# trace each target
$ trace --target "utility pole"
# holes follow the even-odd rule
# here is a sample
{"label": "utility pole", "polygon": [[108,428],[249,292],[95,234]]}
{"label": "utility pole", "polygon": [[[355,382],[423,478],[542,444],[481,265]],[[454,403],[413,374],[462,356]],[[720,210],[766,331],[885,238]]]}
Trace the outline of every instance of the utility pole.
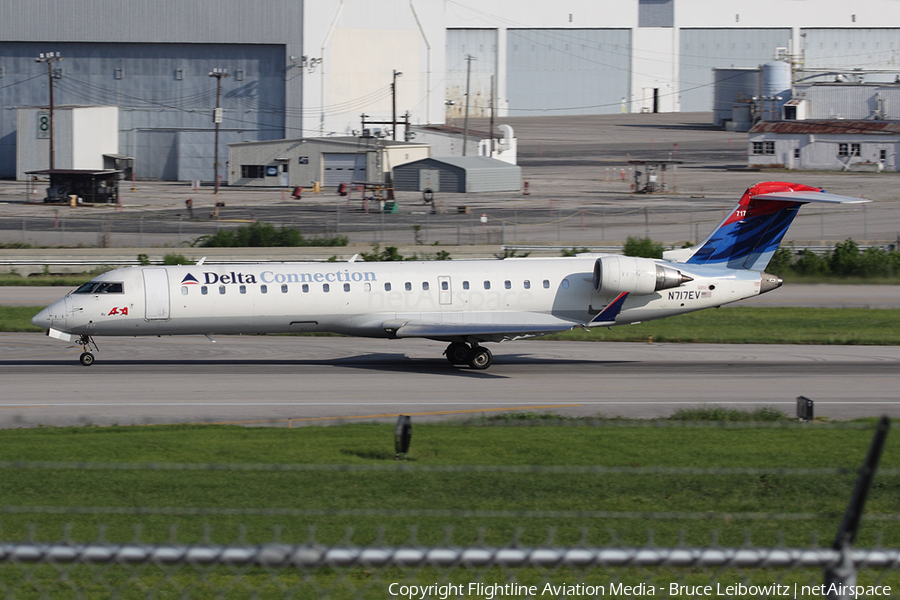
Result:
{"label": "utility pole", "polygon": [[490,120],[490,124],[489,128],[490,132],[490,142],[489,157],[492,157],[495,149],[494,130],[495,107],[495,101],[494,74],[491,77],[491,88],[490,101],[491,105]]}
{"label": "utility pole", "polygon": [[223,119],[223,112],[221,106],[221,81],[223,77],[228,77],[229,75],[226,69],[215,68],[209,74],[210,77],[214,77],[217,81],[216,104],[213,117],[215,130],[214,145],[214,190],[216,202],[215,215],[218,218],[219,196],[219,132],[220,124]]}
{"label": "utility pole", "polygon": [[468,127],[469,109],[470,76],[471,72],[471,62],[475,57],[466,54],[467,67],[466,86],[465,103],[464,126],[464,138],[463,143],[462,156],[466,156],[467,152]]}
{"label": "utility pole", "polygon": [[393,78],[391,86],[392,104],[392,139],[395,140],[397,139],[396,131],[397,125],[396,94],[396,86],[397,78],[402,77],[402,72],[393,69]]}
{"label": "utility pole", "polygon": [[59,52],[51,52],[49,53],[40,53],[38,58],[34,60],[39,63],[46,63],[48,70],[49,102],[49,143],[50,147],[49,154],[49,170],[55,169],[55,151],[54,128],[54,85],[53,81],[54,77],[53,68],[53,64],[63,60]]}

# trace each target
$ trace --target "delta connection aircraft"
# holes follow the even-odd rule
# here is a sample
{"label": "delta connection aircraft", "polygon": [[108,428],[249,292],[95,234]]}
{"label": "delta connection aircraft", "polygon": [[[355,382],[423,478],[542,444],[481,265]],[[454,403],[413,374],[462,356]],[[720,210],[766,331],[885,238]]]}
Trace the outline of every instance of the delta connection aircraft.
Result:
{"label": "delta connection aircraft", "polygon": [[631,324],[716,307],[776,289],[783,280],[764,271],[801,205],[808,203],[858,203],[866,200],[829,194],[817,188],[780,181],[755,184],[744,193],[736,207],[704,241],[693,247],[665,252],[663,260],[590,253],[569,257],[417,262],[267,263],[252,265],[197,265],[170,267],[127,267],[103,273],[40,312],[31,322],[48,330],[48,336],[82,345],[81,364],[93,364],[94,337],[109,336],[249,334],[321,331],[377,338],[426,338],[450,343],[444,353],[451,364],[486,370],[492,363],[492,352],[481,343],[520,339],[573,329]]}

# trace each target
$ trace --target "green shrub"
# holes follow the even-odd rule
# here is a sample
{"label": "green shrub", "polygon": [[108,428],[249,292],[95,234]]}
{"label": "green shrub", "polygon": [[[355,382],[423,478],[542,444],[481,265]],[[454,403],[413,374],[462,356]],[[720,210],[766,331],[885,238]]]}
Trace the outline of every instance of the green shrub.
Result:
{"label": "green shrub", "polygon": [[623,253],[627,256],[651,258],[662,258],[664,247],[660,244],[656,244],[649,238],[638,238],[629,236],[626,241],[623,247]]}
{"label": "green shrub", "polygon": [[202,236],[196,240],[193,245],[203,247],[298,247],[321,246],[345,246],[349,243],[347,236],[338,236],[327,238],[304,238],[298,229],[286,227],[276,229],[273,225],[257,222],[247,226],[242,226],[235,229],[221,229],[212,235]]}

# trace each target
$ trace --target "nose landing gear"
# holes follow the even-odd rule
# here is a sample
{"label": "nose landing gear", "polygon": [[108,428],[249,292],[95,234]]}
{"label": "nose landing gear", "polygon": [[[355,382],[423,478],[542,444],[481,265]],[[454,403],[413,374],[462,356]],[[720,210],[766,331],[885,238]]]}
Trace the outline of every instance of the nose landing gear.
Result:
{"label": "nose landing gear", "polygon": [[78,342],[84,350],[79,359],[80,363],[84,366],[91,366],[94,362],[95,359],[93,354],[90,350],[91,346],[98,352],[99,348],[94,340],[89,335],[81,335]]}
{"label": "nose landing gear", "polygon": [[481,370],[485,370],[491,366],[493,358],[490,350],[474,343],[470,345],[462,342],[453,342],[447,348],[444,353],[451,364],[455,365],[468,364],[472,369]]}

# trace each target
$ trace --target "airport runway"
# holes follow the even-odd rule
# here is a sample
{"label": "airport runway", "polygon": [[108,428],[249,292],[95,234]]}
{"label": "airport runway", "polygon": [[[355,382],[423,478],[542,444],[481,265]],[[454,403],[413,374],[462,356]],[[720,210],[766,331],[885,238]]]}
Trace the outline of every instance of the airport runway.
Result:
{"label": "airport runway", "polygon": [[802,394],[815,400],[817,415],[840,419],[883,414],[900,416],[898,381],[900,347],[635,344],[522,341],[490,346],[495,354],[495,365],[485,373],[453,367],[441,356],[444,344],[422,340],[365,340],[349,338],[248,336],[219,338],[215,345],[203,338],[118,338],[101,340],[96,365],[85,368],[78,363],[79,348],[36,334],[0,334],[0,379],[3,383],[0,427],[94,424],[221,423],[296,426],[354,419],[393,419],[397,413],[412,414],[418,419],[460,418],[499,411],[551,411],[567,415],[601,415],[640,418],[665,416],[682,407],[710,404],[748,409],[768,404],[793,415],[796,397]]}

